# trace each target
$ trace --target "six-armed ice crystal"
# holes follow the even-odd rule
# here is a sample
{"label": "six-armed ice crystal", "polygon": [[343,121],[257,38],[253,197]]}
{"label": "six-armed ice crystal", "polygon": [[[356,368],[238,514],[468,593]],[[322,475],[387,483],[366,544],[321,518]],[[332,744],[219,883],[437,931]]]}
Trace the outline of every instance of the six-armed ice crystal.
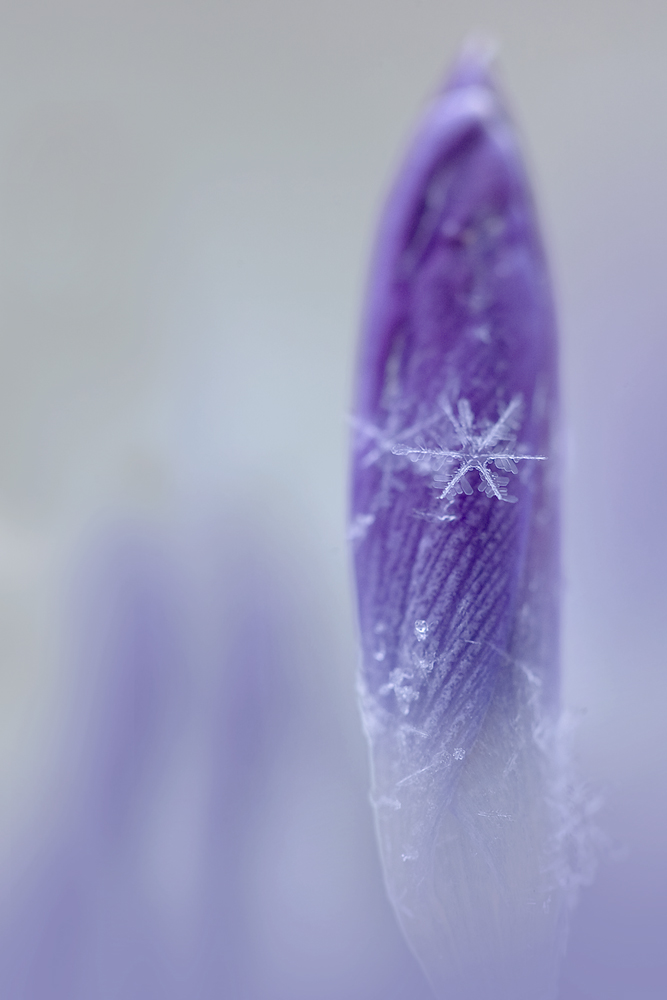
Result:
{"label": "six-armed ice crystal", "polygon": [[522,408],[521,396],[516,396],[502,411],[494,423],[487,421],[485,425],[476,426],[470,403],[465,397],[458,401],[458,415],[454,415],[450,402],[444,401],[442,406],[458,440],[458,448],[449,448],[438,440],[437,425],[432,425],[423,430],[421,436],[429,436],[435,441],[435,447],[424,444],[413,445],[398,443],[392,446],[392,455],[407,456],[420,472],[431,474],[435,486],[441,490],[437,499],[447,500],[455,494],[472,495],[473,491],[465,475],[474,470],[479,474],[478,491],[502,501],[516,503],[518,498],[508,494],[509,477],[499,475],[489,467],[494,464],[496,469],[514,474],[518,473],[517,463],[523,461],[544,461],[546,456],[526,454],[516,448],[516,436],[515,432]]}

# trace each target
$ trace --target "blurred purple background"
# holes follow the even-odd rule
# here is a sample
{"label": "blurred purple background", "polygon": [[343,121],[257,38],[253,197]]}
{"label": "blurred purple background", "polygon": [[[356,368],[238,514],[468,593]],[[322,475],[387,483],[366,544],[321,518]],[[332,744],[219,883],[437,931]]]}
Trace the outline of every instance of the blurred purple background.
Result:
{"label": "blurred purple background", "polygon": [[367,762],[354,696],[355,640],[345,543],[346,425],[360,301],[373,231],[382,198],[420,108],[465,35],[478,30],[499,39],[503,83],[524,137],[554,272],[561,321],[568,458],[565,498],[565,696],[577,720],[580,767],[606,801],[600,820],[613,846],[575,915],[563,978],[562,1000],[659,1000],[667,974],[663,940],[667,916],[667,750],[664,739],[667,536],[665,521],[666,328],[667,10],[659,0],[354,0],[156,0],[0,1],[0,666],[0,993],[25,1000],[195,996],[261,1000],[421,1000],[429,994],[396,929],[381,884],[367,797]]}

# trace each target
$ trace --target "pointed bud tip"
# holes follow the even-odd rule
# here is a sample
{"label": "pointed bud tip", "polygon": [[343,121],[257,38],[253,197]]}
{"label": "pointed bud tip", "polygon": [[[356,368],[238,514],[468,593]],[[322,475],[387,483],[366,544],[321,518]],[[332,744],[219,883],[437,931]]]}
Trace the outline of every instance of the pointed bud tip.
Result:
{"label": "pointed bud tip", "polygon": [[446,92],[467,87],[484,87],[494,90],[495,86],[493,71],[499,47],[493,39],[481,37],[472,37],[465,42],[460,51],[453,68],[448,74],[443,84],[442,91]]}

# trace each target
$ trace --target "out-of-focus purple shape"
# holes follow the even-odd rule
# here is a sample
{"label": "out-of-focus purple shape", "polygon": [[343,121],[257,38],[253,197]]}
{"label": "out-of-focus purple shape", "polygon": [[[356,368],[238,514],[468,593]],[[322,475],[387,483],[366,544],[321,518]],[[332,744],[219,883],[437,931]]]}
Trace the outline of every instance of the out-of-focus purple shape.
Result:
{"label": "out-of-focus purple shape", "polygon": [[140,537],[116,537],[108,548],[91,559],[85,583],[80,589],[78,651],[82,665],[76,676],[80,686],[72,708],[65,758],[68,772],[58,774],[62,787],[63,808],[42,817],[46,828],[37,854],[14,884],[6,908],[2,944],[2,981],[8,995],[22,999],[178,996],[179,952],[169,947],[169,928],[156,912],[148,872],[145,837],[155,799],[153,792],[174,735],[182,725],[187,690],[182,665],[183,634],[172,572],[163,555]]}
{"label": "out-of-focus purple shape", "polygon": [[373,262],[360,352],[355,411],[351,533],[354,549],[362,649],[361,700],[373,765],[373,796],[386,882],[402,928],[440,997],[542,1000],[555,995],[558,960],[564,944],[565,916],[580,875],[566,855],[582,846],[559,757],[558,650],[559,559],[558,555],[557,350],[550,285],[531,195],[513,131],[482,51],[469,48],[425,114],[386,206]]}
{"label": "out-of-focus purple shape", "polygon": [[15,1000],[311,1000],[426,999],[428,987],[385,911],[384,895],[373,866],[373,846],[366,827],[365,789],[355,775],[325,692],[334,673],[318,596],[304,595],[299,565],[270,555],[257,524],[235,516],[227,526],[197,513],[162,530],[148,524],[111,529],[88,552],[74,591],[71,651],[79,661],[61,761],[52,769],[58,784],[54,804],[41,815],[42,831],[31,831],[28,846],[16,844],[13,871],[1,873],[4,889],[0,903],[0,995]]}

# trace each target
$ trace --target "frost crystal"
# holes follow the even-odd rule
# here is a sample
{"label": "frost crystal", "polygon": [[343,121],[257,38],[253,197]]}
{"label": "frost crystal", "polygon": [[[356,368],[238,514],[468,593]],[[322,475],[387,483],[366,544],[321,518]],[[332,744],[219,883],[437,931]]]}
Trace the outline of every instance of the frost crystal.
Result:
{"label": "frost crystal", "polygon": [[423,641],[425,640],[429,630],[429,626],[427,621],[421,620],[416,620],[414,626],[416,637],[418,641]]}
{"label": "frost crystal", "polygon": [[469,401],[461,398],[458,404],[458,417],[454,415],[449,403],[444,403],[443,408],[456,434],[460,447],[454,451],[443,446],[434,448],[397,444],[391,449],[394,455],[407,456],[423,470],[431,472],[435,486],[442,489],[437,499],[446,500],[456,494],[472,495],[473,491],[466,477],[467,473],[475,469],[479,474],[478,490],[487,496],[511,503],[517,502],[517,497],[508,494],[509,477],[499,475],[488,467],[493,464],[499,470],[517,474],[519,461],[545,461],[545,456],[529,455],[515,450],[516,437],[514,431],[522,405],[520,396],[516,396],[501,412],[496,422],[482,428],[476,427]]}

